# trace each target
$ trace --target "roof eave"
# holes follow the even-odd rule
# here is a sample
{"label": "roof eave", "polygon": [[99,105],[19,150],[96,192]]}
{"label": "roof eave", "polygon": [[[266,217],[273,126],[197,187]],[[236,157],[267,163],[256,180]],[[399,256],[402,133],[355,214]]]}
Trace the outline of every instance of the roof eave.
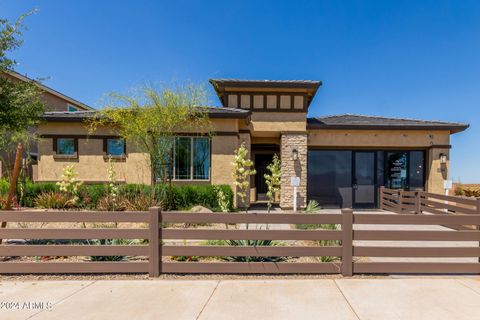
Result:
{"label": "roof eave", "polygon": [[307,125],[307,130],[329,129],[336,130],[395,130],[442,130],[449,131],[453,134],[454,133],[458,133],[464,131],[469,128],[469,124],[461,125],[352,125],[354,124],[346,125],[335,125],[319,124],[311,123]]}

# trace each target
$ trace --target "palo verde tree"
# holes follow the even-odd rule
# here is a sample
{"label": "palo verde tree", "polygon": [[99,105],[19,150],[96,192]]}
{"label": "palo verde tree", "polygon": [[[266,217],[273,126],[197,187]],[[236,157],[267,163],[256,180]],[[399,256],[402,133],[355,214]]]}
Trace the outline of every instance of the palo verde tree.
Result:
{"label": "palo verde tree", "polygon": [[24,18],[35,12],[33,11],[19,17],[15,22],[11,22],[6,19],[0,19],[0,150],[2,154],[12,154],[17,144],[14,170],[11,174],[10,185],[6,208],[10,207],[16,188],[20,169],[21,161],[25,147],[29,145],[35,136],[32,132],[34,127],[38,124],[45,109],[45,105],[41,98],[42,96],[42,91],[37,81],[20,81],[11,77],[9,73],[13,72],[17,62],[10,57],[11,52],[20,47],[23,42],[21,38],[24,29],[23,22]]}
{"label": "palo verde tree", "polygon": [[212,126],[208,115],[206,95],[203,87],[192,84],[183,85],[167,86],[158,89],[151,86],[146,86],[127,95],[116,93],[110,94],[106,107],[98,112],[98,114],[87,122],[89,132],[94,133],[100,126],[109,126],[129,143],[133,143],[139,152],[145,153],[148,157],[151,170],[151,182],[153,186],[159,182],[168,182],[171,186],[174,140],[178,133],[193,132],[199,132],[210,135]]}
{"label": "palo verde tree", "polygon": [[256,174],[256,170],[252,169],[253,163],[248,157],[248,150],[243,142],[240,147],[235,150],[235,155],[234,160],[232,163],[232,177],[234,181],[233,183],[236,187],[237,194],[241,201],[241,206],[245,206],[248,212],[247,203],[247,192],[249,188],[250,184],[250,176]]}
{"label": "palo verde tree", "polygon": [[264,174],[265,181],[268,189],[267,194],[268,203],[267,201],[268,208],[268,212],[269,214],[273,203],[275,199],[275,194],[280,191],[281,183],[281,163],[279,158],[277,154],[274,154],[272,161],[266,168],[270,171],[269,175],[268,173]]}

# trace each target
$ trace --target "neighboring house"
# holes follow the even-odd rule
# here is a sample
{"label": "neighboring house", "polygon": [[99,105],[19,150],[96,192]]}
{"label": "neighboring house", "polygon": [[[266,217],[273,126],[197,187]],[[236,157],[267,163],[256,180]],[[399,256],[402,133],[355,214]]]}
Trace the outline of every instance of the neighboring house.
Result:
{"label": "neighboring house", "polygon": [[[175,146],[173,181],[177,184],[232,184],[231,171],[235,148],[244,142],[249,150],[257,173],[251,180],[250,200],[255,201],[264,199],[266,191],[263,175],[274,154],[279,154],[282,162],[282,180],[280,204],[284,208],[291,208],[293,199],[292,177],[299,177],[298,202],[300,207],[304,207],[309,199],[317,200],[324,207],[342,207],[369,208],[377,206],[377,194],[380,186],[413,190],[424,189],[430,192],[443,193],[443,181],[448,178],[449,170],[450,135],[465,130],[469,125],[459,123],[378,117],[350,114],[307,118],[308,108],[322,82],[316,81],[263,81],[220,79],[210,79],[222,103],[222,107],[208,107],[209,113],[215,132],[211,138],[205,136],[179,133]],[[39,144],[38,181],[59,181],[64,166],[74,164],[79,179],[89,182],[106,182],[108,154],[116,159],[115,166],[119,178],[125,183],[149,183],[151,174],[147,156],[136,150],[132,144],[119,138],[111,128],[103,127],[89,137],[82,121],[95,114],[94,110],[71,112],[47,112],[39,129],[42,139]]]}
{"label": "neighboring house", "polygon": [[[26,76],[20,74],[14,71],[10,71],[8,72],[0,73],[0,77],[5,77],[13,81],[20,81],[29,82],[33,81],[43,90],[42,97],[46,105],[47,111],[63,111],[70,112],[92,110],[94,109],[47,86]],[[6,153],[4,152],[0,152],[1,159],[10,163],[10,167],[12,167],[14,160],[14,152]],[[37,146],[35,143],[29,151],[30,155],[35,162],[38,155]],[[0,177],[2,177],[6,170],[5,163],[0,162]],[[36,128],[31,128],[32,133],[36,131]],[[16,146],[12,146],[13,152],[16,148]]]}

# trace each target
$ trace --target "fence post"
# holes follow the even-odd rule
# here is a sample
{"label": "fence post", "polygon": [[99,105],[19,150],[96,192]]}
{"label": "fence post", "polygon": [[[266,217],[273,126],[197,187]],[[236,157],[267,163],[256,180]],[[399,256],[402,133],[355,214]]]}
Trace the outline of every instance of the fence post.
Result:
{"label": "fence post", "polygon": [[402,214],[403,212],[403,192],[404,192],[403,190],[399,190],[398,193],[398,212],[396,213]]}
{"label": "fence post", "polygon": [[161,254],[161,248],[160,235],[161,209],[158,207],[152,207],[148,209],[150,214],[149,223],[149,277],[158,277],[160,274]]}
{"label": "fence post", "polygon": [[380,186],[379,192],[379,196],[380,206],[379,205],[380,210],[385,210],[384,204],[383,201],[384,190],[385,188],[384,186]]}
{"label": "fence post", "polygon": [[420,197],[421,193],[418,191],[416,191],[415,194],[415,214],[421,214],[421,202]]}
{"label": "fence post", "polygon": [[342,215],[342,276],[353,276],[353,209],[341,209]]}

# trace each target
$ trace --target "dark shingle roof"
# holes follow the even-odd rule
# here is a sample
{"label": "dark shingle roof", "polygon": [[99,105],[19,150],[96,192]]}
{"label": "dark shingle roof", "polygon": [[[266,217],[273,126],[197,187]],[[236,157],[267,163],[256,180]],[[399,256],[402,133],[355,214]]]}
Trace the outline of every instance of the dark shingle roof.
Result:
{"label": "dark shingle roof", "polygon": [[[97,111],[92,110],[90,111],[62,112],[57,111],[53,112],[45,112],[42,118],[46,121],[57,122],[80,122],[93,117],[97,114]],[[247,110],[237,109],[233,108],[215,107],[211,107],[209,106],[207,107],[210,118],[231,118],[238,119],[247,118],[251,113]]]}
{"label": "dark shingle roof", "polygon": [[325,116],[307,119],[307,125],[308,129],[388,129],[411,130],[419,130],[423,129],[432,130],[448,130],[454,133],[466,130],[469,126],[468,124],[462,123],[439,121],[432,121],[402,118],[397,118],[374,116],[350,114],[344,114],[340,115]]}
{"label": "dark shingle roof", "polygon": [[222,86],[249,87],[257,87],[280,88],[306,88],[317,89],[322,83],[321,81],[307,80],[251,80],[233,79],[215,78],[208,81],[215,86]]}

